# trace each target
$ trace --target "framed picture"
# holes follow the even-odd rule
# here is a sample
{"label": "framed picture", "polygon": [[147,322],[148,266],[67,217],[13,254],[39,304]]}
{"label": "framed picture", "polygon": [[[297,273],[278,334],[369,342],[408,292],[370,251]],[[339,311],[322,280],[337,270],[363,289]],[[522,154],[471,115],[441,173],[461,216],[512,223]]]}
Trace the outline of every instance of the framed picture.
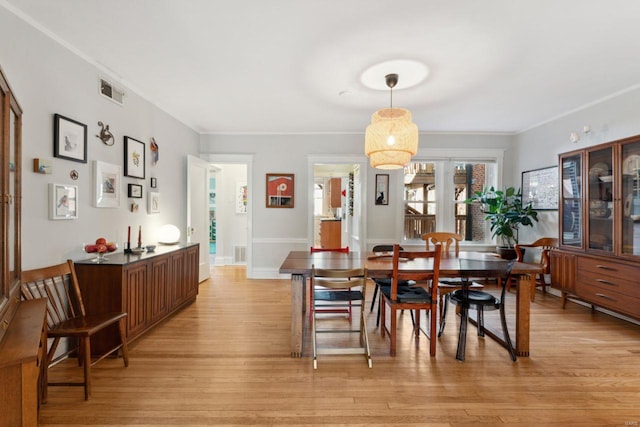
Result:
{"label": "framed picture", "polygon": [[159,213],[160,211],[160,193],[158,192],[149,192],[148,197],[148,213]]}
{"label": "framed picture", "polygon": [[522,184],[521,186],[523,207],[531,203],[533,210],[558,210],[559,196],[559,189],[558,166],[551,166],[522,172]]}
{"label": "framed picture", "polygon": [[76,185],[56,184],[49,184],[49,219],[54,220],[78,219],[78,188]]}
{"label": "framed picture", "polygon": [[284,174],[268,173],[266,176],[266,208],[294,208],[294,174]]}
{"label": "framed picture", "polygon": [[157,178],[153,177],[151,178],[150,179],[150,187],[153,188],[157,188]]}
{"label": "framed picture", "polygon": [[388,205],[388,201],[389,193],[388,195],[389,183],[389,174],[376,174],[375,189],[375,205]]}
{"label": "framed picture", "polygon": [[87,163],[87,126],[84,124],[58,114],[54,114],[54,156],[60,158],[78,162]]}
{"label": "framed picture", "polygon": [[116,208],[120,206],[121,170],[120,166],[107,163],[95,160],[94,162],[94,206],[101,208]]}
{"label": "framed picture", "polygon": [[[236,182],[236,213],[247,213],[248,188],[246,182]],[[214,199],[213,200],[215,203],[215,193],[211,193],[210,196],[210,203],[211,201],[211,194],[213,194]]]}
{"label": "framed picture", "polygon": [[142,185],[132,184],[128,184],[128,197],[133,198],[142,198],[142,189],[143,191]]}
{"label": "framed picture", "polygon": [[125,176],[143,179],[145,178],[145,144],[142,142],[129,137],[125,136],[124,141],[124,174]]}

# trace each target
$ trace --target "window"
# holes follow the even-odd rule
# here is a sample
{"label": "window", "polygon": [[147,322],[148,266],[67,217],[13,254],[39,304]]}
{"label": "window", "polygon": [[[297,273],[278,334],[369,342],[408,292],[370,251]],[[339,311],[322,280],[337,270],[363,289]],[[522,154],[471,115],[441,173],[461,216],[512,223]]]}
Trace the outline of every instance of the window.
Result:
{"label": "window", "polygon": [[472,193],[490,185],[497,185],[497,162],[492,160],[452,159],[429,161],[414,161],[404,168],[404,229],[403,242],[408,243],[416,243],[421,240],[422,234],[435,231],[453,231],[463,236],[464,240],[479,243],[488,242],[492,239],[480,207],[463,203]]}

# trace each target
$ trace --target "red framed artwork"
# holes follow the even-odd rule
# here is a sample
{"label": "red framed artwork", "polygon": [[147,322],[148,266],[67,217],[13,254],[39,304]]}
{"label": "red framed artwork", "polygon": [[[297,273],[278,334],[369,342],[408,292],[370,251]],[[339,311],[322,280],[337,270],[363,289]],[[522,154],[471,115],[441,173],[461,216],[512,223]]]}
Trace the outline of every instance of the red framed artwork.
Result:
{"label": "red framed artwork", "polygon": [[294,208],[294,174],[286,174],[268,173],[266,176],[266,208]]}

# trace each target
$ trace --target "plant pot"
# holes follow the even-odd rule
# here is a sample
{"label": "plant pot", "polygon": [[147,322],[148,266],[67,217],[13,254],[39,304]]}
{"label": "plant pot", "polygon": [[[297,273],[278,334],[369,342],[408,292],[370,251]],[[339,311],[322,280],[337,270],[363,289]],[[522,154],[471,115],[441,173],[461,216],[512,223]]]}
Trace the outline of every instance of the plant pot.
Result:
{"label": "plant pot", "polygon": [[[517,254],[514,248],[499,246],[497,248],[496,246],[496,251],[501,258],[504,259],[508,260],[515,259],[517,258]],[[524,254],[524,250],[521,249],[523,253]]]}

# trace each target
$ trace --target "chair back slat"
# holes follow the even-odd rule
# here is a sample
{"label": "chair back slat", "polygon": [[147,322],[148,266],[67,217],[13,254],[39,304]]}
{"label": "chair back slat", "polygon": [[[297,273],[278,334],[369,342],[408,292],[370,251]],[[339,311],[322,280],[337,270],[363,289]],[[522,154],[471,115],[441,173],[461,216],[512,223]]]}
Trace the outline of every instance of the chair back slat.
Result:
{"label": "chair back slat", "polygon": [[[399,245],[394,245],[391,296],[391,300],[397,300],[398,284],[400,280],[412,280],[416,282],[428,282],[430,294],[433,302],[437,299],[438,291],[437,286],[439,275],[440,262],[442,247],[441,243],[436,243],[433,251],[401,251]],[[411,272],[405,272],[400,269],[400,265],[401,259],[411,260],[422,259],[433,259],[433,268],[430,270]]]}
{"label": "chair back slat", "polygon": [[48,300],[47,305],[47,324],[50,329],[64,321],[84,315],[84,309],[73,267],[72,260],[55,266],[38,269],[23,272],[22,279],[21,292],[24,299],[32,299],[45,298]]}
{"label": "chair back slat", "polygon": [[461,235],[455,233],[447,232],[432,232],[430,233],[426,233],[422,235],[422,238],[425,242],[427,251],[431,250],[430,249],[430,245],[439,243],[443,245],[442,250],[443,253],[448,254],[451,250],[451,246],[453,245],[456,257],[459,255],[459,242],[463,239]]}
{"label": "chair back slat", "polygon": [[317,269],[312,265],[312,275],[315,285],[330,289],[344,289],[358,287],[362,287],[362,292],[365,296],[367,277],[367,268],[362,268],[346,270],[326,269]]}
{"label": "chair back slat", "polygon": [[350,253],[349,252],[349,248],[347,245],[346,247],[334,248],[326,248],[310,247],[310,253],[325,252]]}

